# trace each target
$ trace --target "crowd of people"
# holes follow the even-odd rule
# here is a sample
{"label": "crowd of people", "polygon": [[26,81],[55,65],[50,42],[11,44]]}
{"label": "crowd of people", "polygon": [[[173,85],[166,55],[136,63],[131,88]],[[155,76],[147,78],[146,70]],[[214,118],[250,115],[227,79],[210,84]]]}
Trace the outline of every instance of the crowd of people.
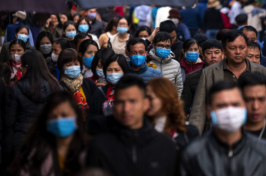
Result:
{"label": "crowd of people", "polygon": [[12,23],[6,27],[4,43],[1,50],[0,59],[0,175],[9,176],[75,176],[145,176],[149,175],[160,176],[222,176],[227,175],[258,176],[266,175],[266,119],[266,45],[263,41],[265,9],[257,7],[258,3],[254,1],[233,0],[230,4],[216,0],[201,0],[193,8],[180,8],[149,6],[144,5],[128,8],[121,6],[104,9],[86,9],[74,14],[76,7],[72,6],[71,13],[50,14],[43,27],[36,28],[33,24],[26,23],[29,14],[21,10],[14,13]]}

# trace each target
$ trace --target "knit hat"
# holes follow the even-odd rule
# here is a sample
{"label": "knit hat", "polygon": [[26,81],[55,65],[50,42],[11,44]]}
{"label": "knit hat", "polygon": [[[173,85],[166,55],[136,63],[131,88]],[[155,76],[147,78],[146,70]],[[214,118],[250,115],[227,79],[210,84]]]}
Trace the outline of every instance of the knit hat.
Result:
{"label": "knit hat", "polygon": [[181,18],[180,13],[178,9],[173,9],[175,8],[171,9],[169,12],[169,14],[168,18],[175,18],[180,19]]}
{"label": "knit hat", "polygon": [[18,11],[14,14],[12,15],[15,16],[23,20],[27,19],[26,18],[26,13],[23,11]]}
{"label": "knit hat", "polygon": [[197,41],[200,47],[207,39],[208,39],[205,35],[199,32],[196,32],[194,36],[192,38],[196,40],[197,40]]}

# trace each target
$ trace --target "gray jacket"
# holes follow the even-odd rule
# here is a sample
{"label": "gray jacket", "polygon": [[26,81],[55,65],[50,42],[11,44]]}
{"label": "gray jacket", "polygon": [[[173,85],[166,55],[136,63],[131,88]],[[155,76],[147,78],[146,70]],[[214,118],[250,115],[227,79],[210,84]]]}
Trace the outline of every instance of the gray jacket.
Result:
{"label": "gray jacket", "polygon": [[[201,132],[202,134],[206,119],[206,114],[205,109],[206,101],[208,97],[208,92],[212,85],[217,82],[223,80],[224,80],[224,74],[223,65],[225,61],[226,63],[226,58],[219,63],[210,66],[204,69],[203,69],[197,88],[194,99],[192,108],[189,119],[189,122],[196,126],[199,130],[200,134]],[[250,66],[251,72],[258,72],[264,74],[266,77],[266,68],[258,64],[253,63],[246,59],[246,62],[249,62]]]}

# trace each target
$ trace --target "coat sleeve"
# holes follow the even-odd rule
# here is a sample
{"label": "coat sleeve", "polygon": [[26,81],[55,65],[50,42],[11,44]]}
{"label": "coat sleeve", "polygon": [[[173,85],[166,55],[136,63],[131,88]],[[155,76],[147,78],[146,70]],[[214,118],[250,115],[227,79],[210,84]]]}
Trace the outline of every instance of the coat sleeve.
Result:
{"label": "coat sleeve", "polygon": [[180,98],[182,93],[183,87],[183,83],[181,69],[180,64],[178,70],[175,80],[175,82],[178,93],[179,98]]}
{"label": "coat sleeve", "polygon": [[188,77],[185,79],[184,86],[181,98],[184,102],[184,110],[186,115],[188,115],[190,112],[190,108],[192,105],[193,101],[193,97],[190,82],[190,77]]}
{"label": "coat sleeve", "polygon": [[0,63],[6,62],[9,61],[10,57],[9,56],[7,45],[3,45],[0,55]]}
{"label": "coat sleeve", "polygon": [[204,69],[203,69],[199,82],[197,88],[193,102],[193,104],[190,115],[189,120],[189,122],[197,127],[200,133],[201,134],[202,134],[205,122],[206,116],[205,110],[206,98],[206,74]]}

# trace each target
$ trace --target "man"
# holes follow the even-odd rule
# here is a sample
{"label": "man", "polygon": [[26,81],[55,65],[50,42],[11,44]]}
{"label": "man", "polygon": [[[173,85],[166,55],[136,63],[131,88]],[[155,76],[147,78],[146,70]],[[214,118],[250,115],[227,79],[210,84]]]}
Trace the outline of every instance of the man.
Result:
{"label": "man", "polygon": [[265,121],[266,113],[266,78],[264,75],[257,73],[248,73],[241,75],[239,79],[238,84],[242,92],[243,97],[246,105],[247,111],[247,121],[245,125],[244,126],[244,130],[254,135],[260,139],[266,139]]}
{"label": "man", "polygon": [[245,35],[241,31],[237,30],[231,30],[224,35],[222,42],[223,49],[225,57],[221,62],[208,67],[203,70],[197,88],[189,120],[193,125],[197,126],[201,134],[205,124],[205,128],[204,132],[210,131],[210,124],[207,120],[206,126],[205,123],[206,119],[206,115],[204,111],[206,100],[209,96],[207,92],[212,85],[217,82],[223,80],[231,80],[236,82],[240,75],[245,72],[258,72],[262,73],[266,76],[266,68],[260,65],[253,63],[246,59],[247,55],[247,39]]}
{"label": "man", "polygon": [[248,16],[245,14],[241,14],[237,15],[235,19],[237,28],[239,30],[245,26],[249,25],[248,24]]}
{"label": "man", "polygon": [[90,9],[89,8],[86,12],[86,14],[89,18],[90,23],[91,27],[91,29],[90,33],[95,34],[99,39],[99,37],[104,31],[105,27],[104,23],[96,19],[97,13],[96,9],[94,8]]}
{"label": "man", "polygon": [[184,24],[189,28],[191,36],[195,36],[193,35],[199,30],[201,23],[201,15],[202,11],[201,13],[197,8],[187,7],[188,8],[184,8],[180,10],[181,19],[182,19]]}
{"label": "man", "polygon": [[76,35],[74,39],[74,45],[76,46],[74,46],[77,51],[79,51],[79,47],[82,42],[83,41],[88,39],[92,39],[85,33],[80,33]]}
{"label": "man", "polygon": [[178,92],[180,98],[182,92],[183,86],[182,76],[180,64],[173,58],[175,58],[175,54],[171,51],[172,38],[171,37],[168,33],[164,32],[160,32],[155,35],[153,42],[153,47],[154,48],[149,51],[149,57],[151,60],[148,65],[153,68],[158,70],[161,71],[162,75],[172,81],[175,85]]}
{"label": "man", "polygon": [[145,49],[147,48],[145,43],[144,40],[137,38],[132,38],[134,39],[130,39],[127,43],[126,49],[127,49],[126,53],[127,55],[130,59],[129,65],[130,73],[131,73],[143,78],[143,80],[145,83],[149,81],[151,79],[157,77],[161,77],[163,76],[161,72],[160,71],[147,66],[146,59],[147,54],[148,56],[148,51]]}
{"label": "man", "polygon": [[249,59],[251,62],[255,63],[260,64],[261,60],[261,53],[260,46],[259,44],[255,42],[249,41],[248,44],[247,59]]}
{"label": "man", "polygon": [[107,11],[101,15],[101,19],[105,22],[107,23],[111,21],[111,19],[117,17],[115,18],[120,18],[122,17],[118,14],[114,12],[115,7],[110,7],[106,8]]}
{"label": "man", "polygon": [[105,118],[107,122],[105,123],[108,128],[104,134],[95,137],[91,143],[88,150],[87,162],[89,167],[99,167],[104,169],[114,176],[134,176],[163,175],[167,176],[173,175],[175,168],[175,155],[176,151],[174,142],[169,137],[157,132],[144,116],[145,113],[149,107],[149,101],[146,96],[145,85],[142,79],[131,75],[126,75],[120,79],[115,88],[113,114],[113,116]]}
{"label": "man", "polygon": [[180,168],[180,176],[190,176],[194,175],[201,176],[230,176],[261,176],[266,174],[265,164],[266,156],[265,147],[266,149],[266,142],[258,139],[244,132],[241,128],[246,120],[246,110],[244,101],[238,88],[235,82],[227,80],[215,83],[211,88],[209,92],[207,111],[212,120],[214,128],[210,133],[190,143],[184,150],[181,155]]}
{"label": "man", "polygon": [[202,48],[204,64],[202,68],[187,75],[184,84],[184,86],[181,98],[184,102],[184,106],[185,114],[189,116],[191,106],[192,106],[193,101],[197,86],[203,69],[213,64],[218,63],[222,60],[224,56],[222,48],[222,44],[217,40],[212,39],[205,41],[202,46]]}
{"label": "man", "polygon": [[176,27],[174,23],[170,20],[165,21],[161,22],[160,27],[160,31],[163,32],[167,32],[171,37],[172,38],[171,47],[172,52],[175,54],[175,60],[179,61],[179,57],[183,47],[183,42],[182,42],[177,38]]}

